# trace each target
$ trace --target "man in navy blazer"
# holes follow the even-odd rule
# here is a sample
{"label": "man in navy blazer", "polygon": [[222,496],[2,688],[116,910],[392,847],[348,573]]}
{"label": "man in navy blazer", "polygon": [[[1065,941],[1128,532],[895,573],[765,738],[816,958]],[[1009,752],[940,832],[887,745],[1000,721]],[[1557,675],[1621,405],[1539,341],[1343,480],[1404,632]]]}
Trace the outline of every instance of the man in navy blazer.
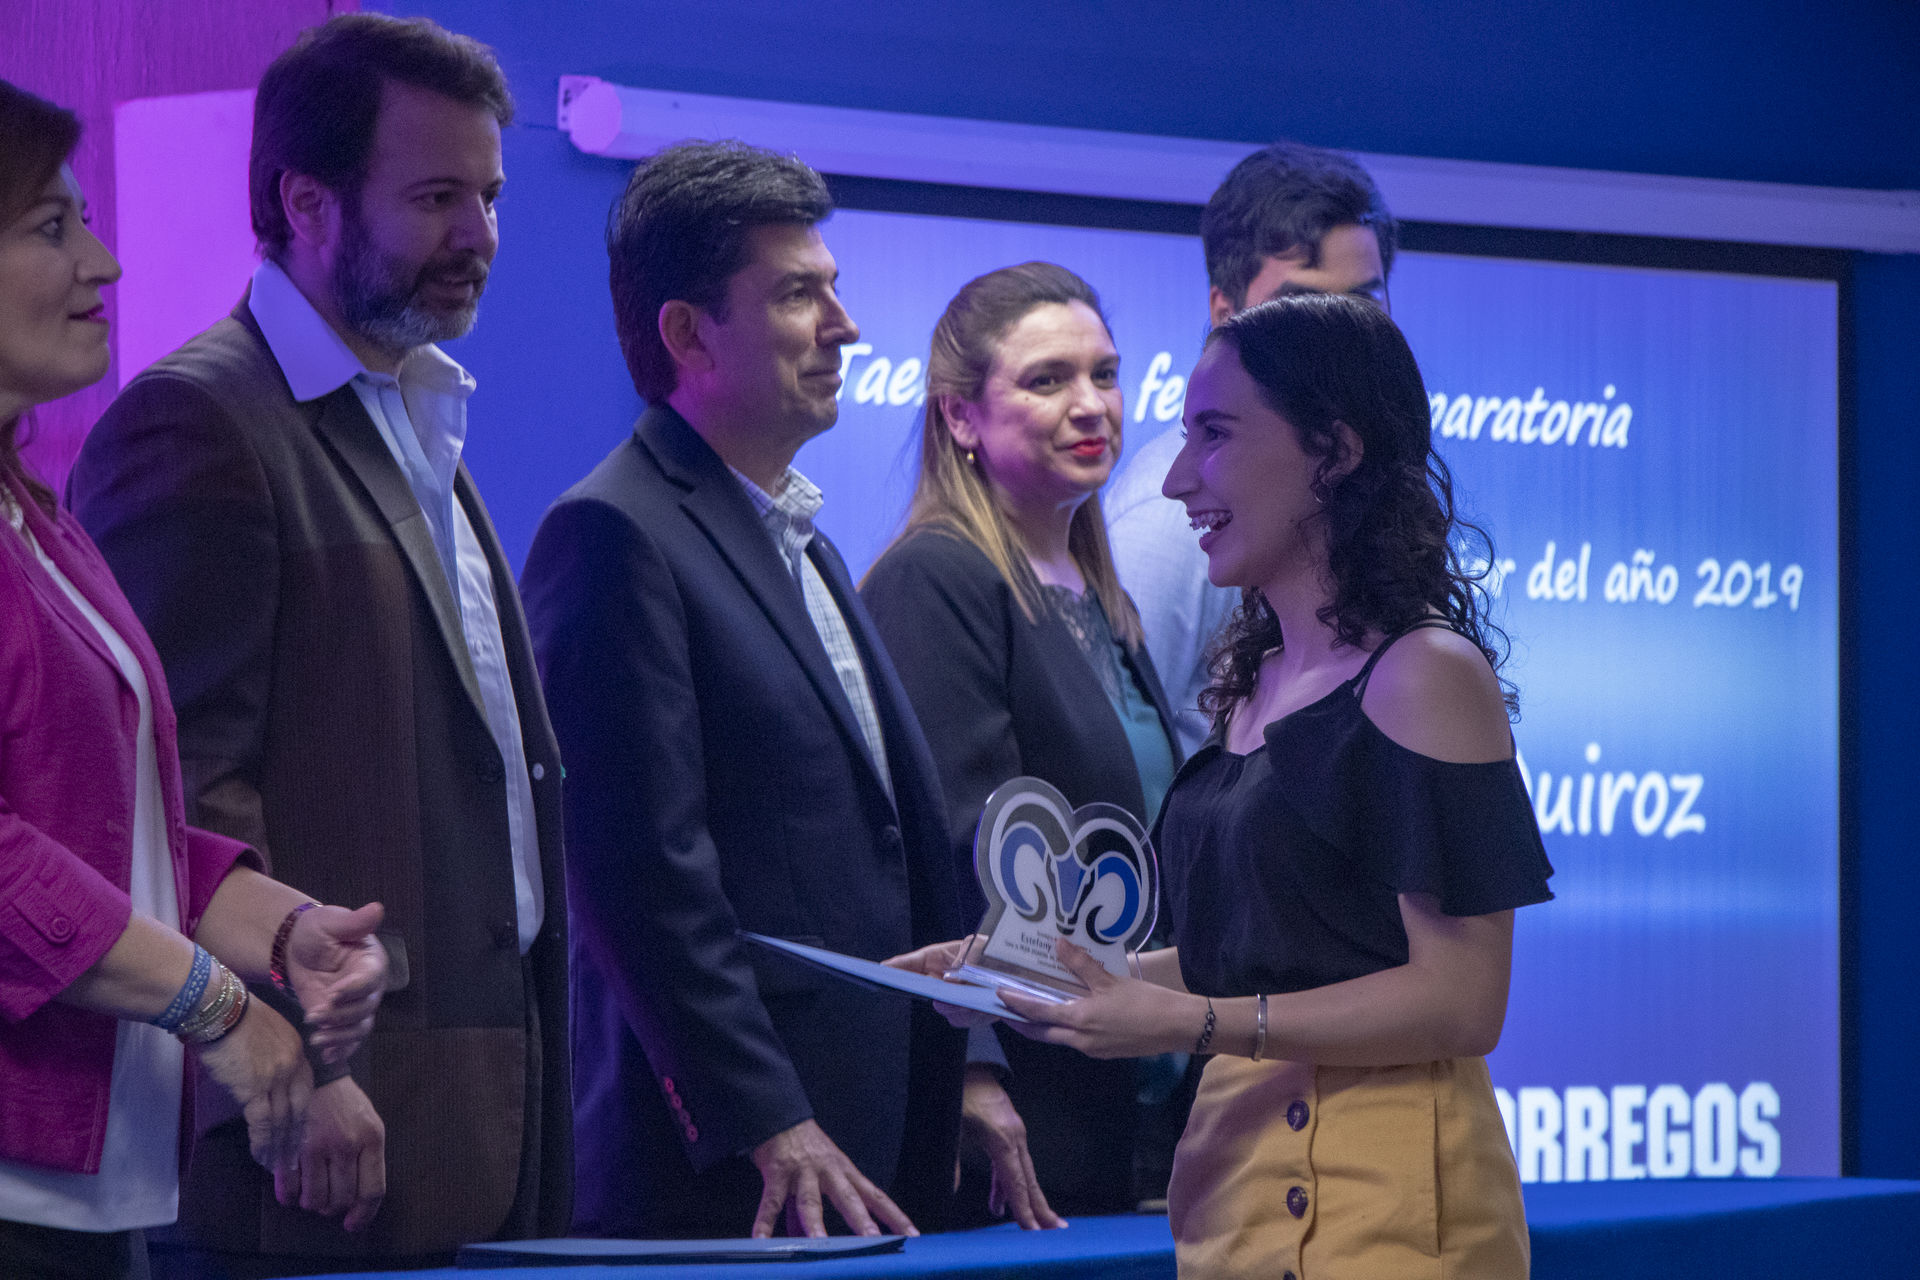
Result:
{"label": "man in navy blazer", "polygon": [[927,1008],[805,968],[739,938],[748,929],[878,960],[964,931],[944,842],[937,774],[908,703],[835,548],[811,526],[821,495],[790,463],[800,445],[836,421],[841,346],[859,335],[836,293],[836,266],[816,227],[832,208],[820,177],[798,161],[733,143],[670,147],[637,169],[610,222],[611,287],[622,349],[648,409],[634,432],[542,519],[521,584],[562,755],[574,962],[577,1175],[575,1231],[616,1236],[724,1236],[775,1231],[823,1234],[828,1204],[857,1233],[936,1225],[952,1189],[964,1039]]}

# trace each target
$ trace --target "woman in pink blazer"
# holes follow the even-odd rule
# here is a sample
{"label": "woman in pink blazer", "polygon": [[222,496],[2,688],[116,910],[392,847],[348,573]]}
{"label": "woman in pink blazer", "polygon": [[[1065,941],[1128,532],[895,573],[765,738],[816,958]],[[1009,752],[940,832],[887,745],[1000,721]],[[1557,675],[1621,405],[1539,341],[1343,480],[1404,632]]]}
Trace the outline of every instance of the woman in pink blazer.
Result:
{"label": "woman in pink blazer", "polygon": [[[0,81],[0,1274],[97,1277],[145,1272],[140,1229],[173,1220],[177,1200],[186,1054],[243,1106],[257,1158],[281,1174],[281,1192],[316,1210],[371,1216],[377,1193],[336,1204],[326,1170],[300,1164],[301,1119],[313,1079],[308,1056],[330,1063],[350,1054],[367,1032],[385,977],[385,955],[373,935],[381,908],[314,907],[303,895],[264,876],[246,845],[185,825],[173,719],[159,659],[86,534],[21,463],[16,440],[27,409],[98,381],[109,361],[101,288],[119,277],[119,265],[85,225],[82,201],[66,164],[79,132],[72,115]],[[300,1033],[244,984],[270,981],[308,1025],[304,1050]]]}

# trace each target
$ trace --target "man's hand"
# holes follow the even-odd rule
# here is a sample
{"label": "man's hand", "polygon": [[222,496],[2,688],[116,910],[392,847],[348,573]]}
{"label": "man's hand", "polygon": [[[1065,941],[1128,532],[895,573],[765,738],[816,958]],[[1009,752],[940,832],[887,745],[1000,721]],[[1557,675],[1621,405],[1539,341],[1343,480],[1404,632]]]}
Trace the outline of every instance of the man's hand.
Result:
{"label": "man's hand", "polygon": [[343,1228],[350,1232],[360,1231],[372,1222],[385,1194],[384,1124],[367,1097],[349,1075],[315,1088],[310,1101],[297,1160],[275,1172],[275,1190],[278,1203],[330,1216],[345,1213]]}
{"label": "man's hand", "polygon": [[352,911],[324,904],[301,913],[287,942],[288,979],[306,1015],[309,1043],[328,1064],[343,1061],[355,1051],[372,1029],[373,1017],[385,988],[387,956],[374,933],[383,920],[383,908],[376,902]]}
{"label": "man's hand", "polygon": [[763,1178],[763,1192],[750,1234],[756,1238],[769,1237],[784,1207],[790,1234],[820,1237],[827,1235],[823,1214],[823,1196],[832,1202],[854,1233],[869,1236],[883,1234],[876,1215],[889,1233],[916,1236],[920,1234],[905,1214],[854,1165],[811,1118],[777,1134],[754,1149],[752,1157]]}
{"label": "man's hand", "polygon": [[1027,1144],[1026,1127],[994,1071],[984,1065],[969,1065],[964,1086],[962,1119],[966,1135],[986,1152],[992,1164],[992,1180],[989,1193],[989,1209],[998,1217],[1009,1212],[1023,1229],[1058,1228],[1068,1224],[1050,1208],[1038,1183]]}

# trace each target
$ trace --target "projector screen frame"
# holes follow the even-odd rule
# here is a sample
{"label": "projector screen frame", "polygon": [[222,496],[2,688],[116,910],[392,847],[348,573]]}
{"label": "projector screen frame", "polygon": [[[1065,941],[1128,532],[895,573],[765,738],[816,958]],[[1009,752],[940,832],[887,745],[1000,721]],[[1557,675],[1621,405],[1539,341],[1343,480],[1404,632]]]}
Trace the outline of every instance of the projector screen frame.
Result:
{"label": "projector screen frame", "polygon": [[[1843,1177],[1859,1172],[1859,898],[1857,770],[1859,681],[1856,642],[1858,527],[1853,319],[1853,251],[1806,246],[1406,220],[1398,223],[1398,248],[1415,252],[1666,270],[1700,271],[1833,282],[1837,291],[1836,544],[1839,577],[1837,707],[1839,749],[1837,811],[1840,1163]],[[828,173],[823,175],[840,209],[1198,236],[1202,205],[946,184]],[[1203,297],[1201,281],[1194,281],[1196,315]]]}

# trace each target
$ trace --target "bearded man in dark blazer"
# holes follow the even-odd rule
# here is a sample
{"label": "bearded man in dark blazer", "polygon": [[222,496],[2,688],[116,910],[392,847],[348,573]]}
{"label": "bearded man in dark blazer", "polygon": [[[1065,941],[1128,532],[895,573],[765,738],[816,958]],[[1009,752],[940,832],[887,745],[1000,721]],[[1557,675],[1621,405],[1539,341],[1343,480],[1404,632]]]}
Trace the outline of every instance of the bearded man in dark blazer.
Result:
{"label": "bearded man in dark blazer", "polygon": [[568,761],[567,824],[574,972],[579,1232],[619,1236],[768,1234],[785,1214],[791,1231],[821,1233],[826,1201],[855,1232],[937,1225],[952,1187],[965,1039],[926,1008],[801,967],[738,937],[739,929],[771,934],[877,960],[961,933],[936,773],[922,734],[836,550],[811,524],[822,495],[790,465],[798,447],[836,421],[841,347],[859,335],[836,293],[836,266],[816,227],[832,208],[820,177],[798,161],[736,144],[683,144],[642,164],[615,209],[609,233],[613,300],[623,353],[648,409],[628,438],[544,517],[521,581],[557,731]]}
{"label": "bearded man in dark blazer", "polygon": [[[512,114],[506,83],[488,50],[432,24],[367,14],[343,16],[309,32],[268,70],[258,92],[250,173],[253,220],[265,260],[235,313],[134,379],[93,431],[71,476],[71,499],[159,649],[176,704],[190,821],[246,840],[270,859],[272,872],[330,900],[383,901],[397,981],[348,1076],[319,1075],[300,1164],[273,1183],[248,1160],[243,1124],[199,1095],[202,1134],[183,1185],[179,1232],[196,1274],[242,1276],[433,1261],[476,1239],[561,1234],[569,1219],[571,1165],[559,760],[510,570],[460,455],[473,379],[434,344],[468,330],[498,242],[492,205],[501,185],[500,127]],[[346,1228],[312,1210],[346,1211]]]}

